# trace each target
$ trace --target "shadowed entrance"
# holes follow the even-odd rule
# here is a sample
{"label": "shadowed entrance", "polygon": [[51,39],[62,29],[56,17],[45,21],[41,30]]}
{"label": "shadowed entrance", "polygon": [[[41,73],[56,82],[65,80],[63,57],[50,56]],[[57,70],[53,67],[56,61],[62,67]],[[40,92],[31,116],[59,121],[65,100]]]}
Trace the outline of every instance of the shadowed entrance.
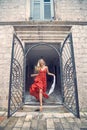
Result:
{"label": "shadowed entrance", "polygon": [[[50,95],[49,99],[42,99],[44,100],[44,104],[57,104],[61,103],[61,84],[60,80],[61,82],[60,75],[60,62],[58,53],[56,52],[56,48],[59,52],[60,46],[60,44],[56,43],[51,44],[51,43],[45,44],[47,43],[41,44],[41,43],[36,44],[36,47],[34,43],[33,45],[34,46],[33,48],[29,50],[32,46],[32,44],[28,43],[30,44],[26,44],[25,47],[26,52],[28,51],[26,58],[26,84],[25,91],[26,89],[25,93],[26,97],[25,98],[25,104],[36,104],[40,103],[36,101],[36,99],[29,94],[29,89],[34,80],[34,79],[30,77],[30,74],[34,73],[34,68],[37,63],[38,59],[43,58],[45,60],[46,64],[48,67],[50,72],[54,73],[56,76],[56,84],[54,92]],[[47,75],[47,94],[51,86],[53,81],[53,77]]]}

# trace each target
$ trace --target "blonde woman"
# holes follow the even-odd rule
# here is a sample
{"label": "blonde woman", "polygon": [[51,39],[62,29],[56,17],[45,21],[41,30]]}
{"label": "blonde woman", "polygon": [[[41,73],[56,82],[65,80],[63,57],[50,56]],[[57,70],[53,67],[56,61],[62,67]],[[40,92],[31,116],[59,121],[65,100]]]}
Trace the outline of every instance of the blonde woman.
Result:
{"label": "blonde woman", "polygon": [[35,74],[31,74],[31,77],[35,77],[34,82],[31,86],[29,92],[30,90],[30,94],[35,97],[36,97],[36,99],[40,101],[40,111],[42,111],[42,97],[45,96],[43,97],[48,98],[50,97],[46,94],[47,84],[47,79],[46,74],[53,76],[56,76],[54,74],[49,72],[48,67],[46,65],[44,60],[43,59],[39,59],[36,67],[35,68],[35,72],[38,72]]}

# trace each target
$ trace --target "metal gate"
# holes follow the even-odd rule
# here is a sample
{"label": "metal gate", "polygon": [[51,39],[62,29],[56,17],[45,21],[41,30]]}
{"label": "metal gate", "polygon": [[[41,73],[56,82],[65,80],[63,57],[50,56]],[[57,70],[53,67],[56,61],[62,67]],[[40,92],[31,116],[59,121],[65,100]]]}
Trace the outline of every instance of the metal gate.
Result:
{"label": "metal gate", "polygon": [[[66,106],[72,113],[78,117],[79,117],[79,111],[78,98],[77,83],[76,78],[76,74],[74,58],[73,45],[72,38],[72,34],[70,33],[66,38],[61,46],[60,58],[61,60],[61,76],[62,90],[62,94],[64,106]],[[25,73],[24,68],[25,70],[24,61],[24,49],[22,44],[19,38],[18,38],[15,33],[13,36],[12,54],[11,64],[10,81],[9,93],[8,110],[8,117],[9,117],[15,112],[23,105],[24,101],[24,96],[25,80],[25,76],[24,78]]]}
{"label": "metal gate", "polygon": [[16,35],[15,33],[13,36],[12,54],[11,65],[10,77],[10,81],[9,94],[8,109],[8,117],[9,117],[15,112],[23,105],[24,99],[24,51],[23,46],[20,40]]}
{"label": "metal gate", "polygon": [[79,117],[79,111],[78,96],[77,87],[76,72],[75,67],[74,56],[73,47],[72,34],[70,33],[66,38],[63,43],[61,47],[61,73],[62,89],[62,94],[64,106],[66,106],[69,110],[70,111],[76,116]]}

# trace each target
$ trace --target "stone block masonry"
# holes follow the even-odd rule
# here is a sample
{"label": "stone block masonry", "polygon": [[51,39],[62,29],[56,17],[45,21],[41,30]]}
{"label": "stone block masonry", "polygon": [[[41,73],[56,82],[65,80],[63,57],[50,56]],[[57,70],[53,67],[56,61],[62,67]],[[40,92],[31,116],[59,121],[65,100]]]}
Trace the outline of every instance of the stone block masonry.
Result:
{"label": "stone block masonry", "polygon": [[8,104],[7,106],[8,102],[8,95],[9,85],[10,71],[11,55],[12,46],[13,32],[13,27],[11,26],[0,26],[0,107],[5,108],[7,108]]}
{"label": "stone block masonry", "polygon": [[55,14],[56,20],[61,21],[87,21],[87,0],[55,0]]}
{"label": "stone block masonry", "polygon": [[[55,9],[54,8],[55,19],[57,21],[87,21],[87,0],[54,0],[55,6],[54,5]],[[15,22],[16,21],[24,21],[28,20],[29,22],[30,15],[30,11],[32,6],[30,4],[30,0],[0,0],[0,22],[7,22],[11,21]]]}
{"label": "stone block masonry", "polygon": [[24,21],[26,16],[25,14],[26,6],[26,0],[0,0],[0,21],[6,21],[4,22],[9,21]]}
{"label": "stone block masonry", "polygon": [[78,89],[79,99],[80,111],[85,111],[83,110],[87,111],[87,26],[73,26],[72,30],[73,36],[73,38],[74,51],[75,59],[76,69],[77,77]]}
{"label": "stone block masonry", "polygon": [[[87,114],[85,113],[81,113],[81,118],[79,119],[78,117],[78,119],[72,115],[70,114],[72,113],[58,113],[60,112],[55,113],[52,111],[51,113],[47,112],[49,113],[41,112],[42,113],[38,112],[32,112],[34,113],[25,112],[16,112],[11,118],[7,119],[5,115],[6,115],[6,112],[2,112],[4,111],[0,112],[0,126],[1,130],[87,130]],[[26,120],[27,117],[30,120]]]}

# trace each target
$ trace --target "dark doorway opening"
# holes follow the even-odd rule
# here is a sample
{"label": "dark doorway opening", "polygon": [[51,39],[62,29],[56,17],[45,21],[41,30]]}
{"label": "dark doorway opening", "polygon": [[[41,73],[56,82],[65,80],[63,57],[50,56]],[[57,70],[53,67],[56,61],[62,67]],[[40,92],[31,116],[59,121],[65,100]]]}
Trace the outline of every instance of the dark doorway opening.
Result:
{"label": "dark doorway opening", "polygon": [[[56,52],[60,50],[60,43],[41,44],[40,42],[40,44],[38,43],[39,44],[36,43],[32,45],[32,43],[27,44],[25,44],[25,52],[27,53],[26,58],[26,76],[25,93],[25,104],[35,104],[33,105],[40,103],[35,101],[37,100],[32,96],[29,93],[29,89],[34,80],[34,78],[31,78],[30,74],[34,73],[34,68],[37,63],[38,59],[43,58],[45,60],[46,64],[48,67],[50,72],[55,73],[56,77],[56,84],[54,92],[50,95],[50,98],[45,100],[44,98],[44,104],[61,104],[62,100],[60,99],[62,98],[61,95],[61,84],[60,67],[60,61],[59,54]],[[49,90],[53,81],[53,77],[47,75],[47,94]]]}

